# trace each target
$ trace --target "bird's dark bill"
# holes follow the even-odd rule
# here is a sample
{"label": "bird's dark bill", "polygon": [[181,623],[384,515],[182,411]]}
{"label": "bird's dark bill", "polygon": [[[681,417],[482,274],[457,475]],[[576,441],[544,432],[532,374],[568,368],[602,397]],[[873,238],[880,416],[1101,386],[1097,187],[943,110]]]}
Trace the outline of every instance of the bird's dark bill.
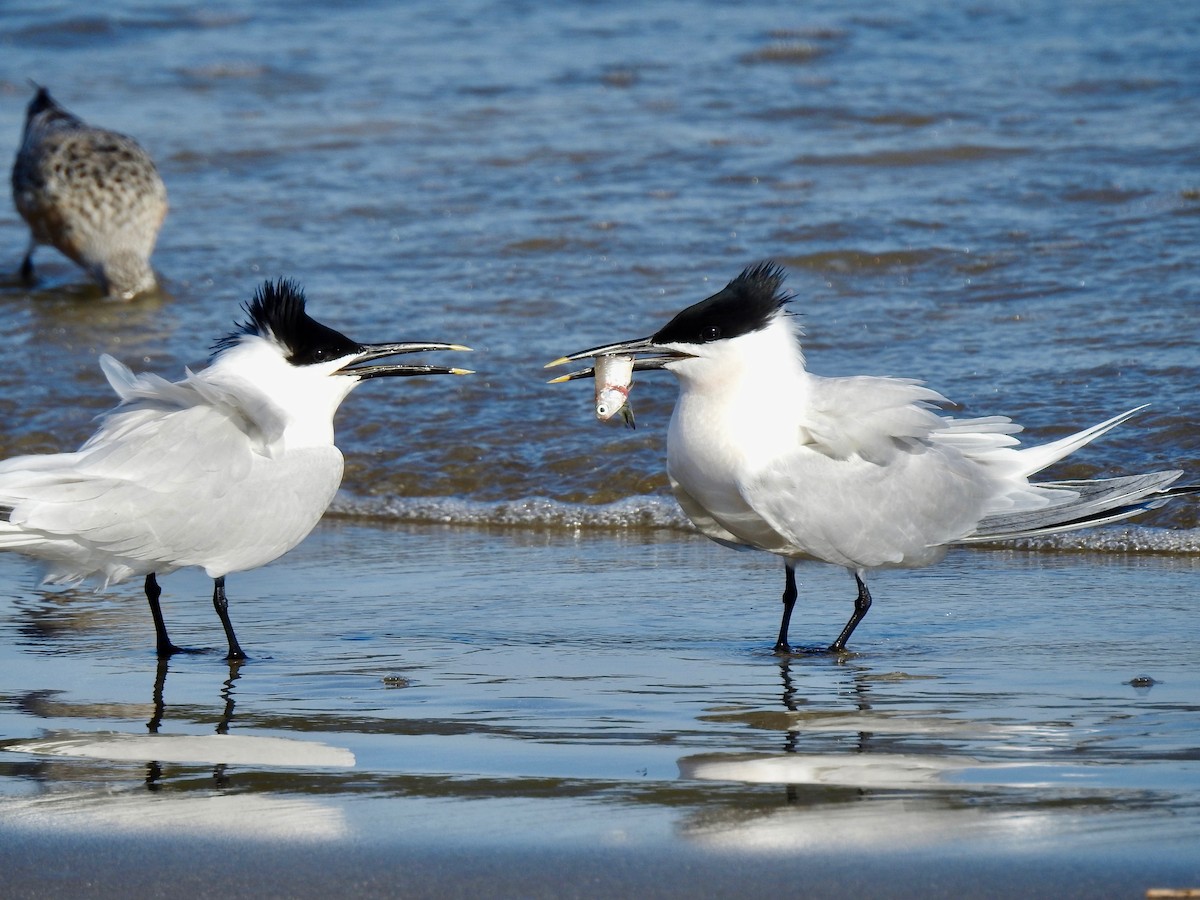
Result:
{"label": "bird's dark bill", "polygon": [[453,351],[467,351],[471,349],[463,345],[435,342],[408,342],[373,345],[364,345],[357,357],[346,366],[338,370],[337,374],[353,375],[362,379],[380,377],[391,377],[448,374],[458,375],[471,374],[471,370],[453,367],[419,364],[407,364],[393,363],[373,365],[360,365],[368,361],[406,353],[446,350]]}

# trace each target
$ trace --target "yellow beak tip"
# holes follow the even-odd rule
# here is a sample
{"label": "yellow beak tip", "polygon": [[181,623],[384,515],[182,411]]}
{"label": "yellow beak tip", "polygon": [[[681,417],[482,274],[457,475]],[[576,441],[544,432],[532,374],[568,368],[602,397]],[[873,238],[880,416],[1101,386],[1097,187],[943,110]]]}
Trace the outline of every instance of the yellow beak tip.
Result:
{"label": "yellow beak tip", "polygon": [[545,364],[544,368],[550,368],[558,366],[566,363],[570,361],[567,357],[564,356],[556,359],[546,364]]}

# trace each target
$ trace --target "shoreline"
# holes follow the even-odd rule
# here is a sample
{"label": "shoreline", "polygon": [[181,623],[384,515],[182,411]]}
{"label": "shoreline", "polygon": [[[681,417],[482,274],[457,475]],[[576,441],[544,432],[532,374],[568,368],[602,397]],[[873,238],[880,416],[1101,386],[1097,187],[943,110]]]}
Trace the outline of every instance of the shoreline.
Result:
{"label": "shoreline", "polygon": [[[443,497],[366,498],[349,495],[339,492],[324,519],[337,522],[370,524],[385,527],[396,525],[439,526],[486,530],[528,530],[538,534],[571,532],[643,534],[657,532],[703,538],[671,497],[650,495],[626,498],[606,504],[575,503],[536,496],[500,501],[477,501]],[[956,548],[1040,552],[1101,553],[1200,556],[1200,528],[1164,528],[1134,523],[1077,530],[1035,539],[951,545]]]}

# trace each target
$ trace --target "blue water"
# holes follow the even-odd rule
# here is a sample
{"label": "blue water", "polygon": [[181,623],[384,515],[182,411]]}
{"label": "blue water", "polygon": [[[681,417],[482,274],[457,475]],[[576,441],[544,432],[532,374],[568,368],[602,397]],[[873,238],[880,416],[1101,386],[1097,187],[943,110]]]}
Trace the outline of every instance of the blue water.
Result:
{"label": "blue water", "polygon": [[[1197,882],[1196,574],[1200,521],[1195,503],[1182,500],[1131,525],[1010,551],[957,551],[938,569],[882,575],[849,659],[772,656],[781,585],[777,560],[728,552],[693,535],[667,491],[663,446],[675,388],[665,372],[638,378],[636,432],[594,421],[589,385],[546,386],[543,363],[565,352],[648,333],[761,258],[786,266],[812,371],[921,377],[971,415],[1010,414],[1033,440],[1056,437],[1147,402],[1149,410],[1051,473],[1068,478],[1175,467],[1200,474],[1196,381],[1200,230],[1200,5],[1183,3],[646,3],[164,4],[115,0],[110,4],[6,3],[0,10],[0,130],[15,154],[32,77],[83,119],[136,136],[157,160],[172,202],[154,259],[164,292],[129,304],[106,302],[71,263],[42,248],[32,291],[16,277],[27,235],[12,206],[0,203],[0,308],[6,339],[0,377],[0,456],[74,449],[113,400],[95,362],[100,352],[171,378],[202,364],[262,279],[285,275],[304,284],[314,316],[362,341],[429,339],[471,344],[476,377],[369,383],[346,401],[336,422],[348,469],[332,520],[278,564],[230,578],[231,612],[251,661],[231,671],[214,651],[157,666],[139,587],[43,593],[35,565],[8,555],[0,568],[0,829],[10,849],[88,834],[100,860],[153,835],[164,858],[191,838],[334,853],[311,893],[352,847],[413,854],[529,847],[649,853],[662,864],[757,860],[745,885],[843,866],[867,894],[895,884],[893,866],[927,866],[910,891],[926,897],[984,859],[994,872],[1031,872],[1024,891],[1062,897]],[[853,584],[840,569],[805,568],[793,639],[827,644],[848,615]],[[163,580],[173,637],[203,647],[221,643],[200,572]],[[216,734],[289,740],[306,763],[210,759],[176,740]],[[95,747],[107,733],[167,739],[118,759]],[[49,891],[46,873],[13,849],[4,868]],[[354,755],[352,767],[323,769],[318,745]]]}
{"label": "blue water", "polygon": [[[158,160],[173,204],[154,261],[167,289],[162,301],[98,309],[80,273],[46,249],[39,256],[43,280],[31,296],[12,276],[0,284],[0,300],[15,339],[0,390],[7,423],[0,452],[64,449],[90,434],[89,415],[112,401],[93,360],[102,350],[169,376],[200,363],[262,278],[289,275],[306,285],[315,314],[354,336],[458,340],[477,348],[475,379],[368,386],[346,404],[337,423],[349,460],[342,511],[419,517],[431,497],[493,504],[533,497],[585,504],[668,496],[661,459],[674,385],[666,374],[639,379],[634,398],[641,426],[635,435],[594,422],[585,386],[546,387],[541,364],[564,352],[649,332],[759,258],[775,258],[788,268],[812,370],[825,374],[866,373],[922,377],[972,414],[1011,414],[1038,441],[1147,402],[1151,410],[1066,468],[1067,477],[1156,466],[1200,470],[1194,399],[1198,212],[1195,43],[1200,15],[1186,3],[1151,11],[1124,4],[904,4],[888,11],[855,4],[552,4],[357,5],[233,4],[193,8],[116,3],[97,13],[65,4],[6,8],[0,32],[0,131],[17,139],[32,76],[84,118],[136,135]],[[11,208],[0,219],[14,274],[25,233]],[[1195,507],[1179,503],[1149,524],[1196,527]],[[30,377],[52,363],[60,377]]]}

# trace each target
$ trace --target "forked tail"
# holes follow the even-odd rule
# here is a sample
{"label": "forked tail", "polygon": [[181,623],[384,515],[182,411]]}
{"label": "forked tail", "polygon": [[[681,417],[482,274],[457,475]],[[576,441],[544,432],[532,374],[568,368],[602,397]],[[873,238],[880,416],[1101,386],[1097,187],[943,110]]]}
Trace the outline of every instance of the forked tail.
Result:
{"label": "forked tail", "polygon": [[[1179,469],[1103,479],[1030,483],[1047,502],[1032,508],[1017,508],[985,516],[972,534],[962,539],[964,543],[1018,539],[1070,531],[1120,521],[1161,506],[1176,496],[1200,493],[1200,485],[1172,486],[1183,474]],[[1023,449],[1018,452],[1021,477],[1027,478],[1067,456],[1126,421],[1147,406],[1140,406],[1084,430],[1049,443]]]}
{"label": "forked tail", "polygon": [[1120,521],[1161,506],[1176,496],[1200,493],[1200,485],[1170,487],[1183,473],[1177,470],[1105,479],[1040,483],[1038,487],[1068,491],[1076,494],[1073,500],[1036,509],[991,515],[984,518],[973,534],[962,539],[963,543],[984,542],[1032,537],[1075,530]]}

